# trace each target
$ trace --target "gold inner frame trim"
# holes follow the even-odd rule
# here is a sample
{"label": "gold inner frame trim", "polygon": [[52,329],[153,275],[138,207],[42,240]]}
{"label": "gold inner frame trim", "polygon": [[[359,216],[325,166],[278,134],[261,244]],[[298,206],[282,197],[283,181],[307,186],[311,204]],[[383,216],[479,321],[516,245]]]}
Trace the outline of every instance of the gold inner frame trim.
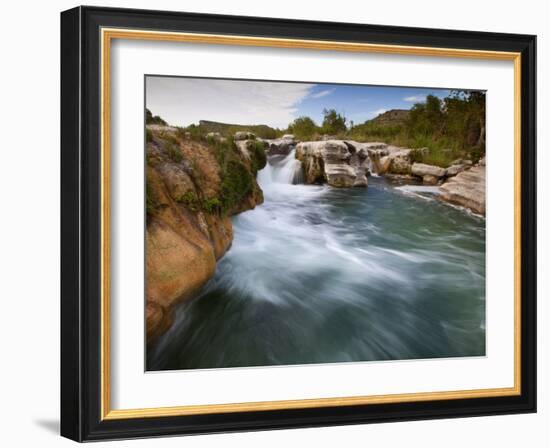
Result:
{"label": "gold inner frame trim", "polygon": [[[101,370],[101,403],[100,408],[102,420],[193,415],[236,412],[295,409],[389,403],[510,396],[521,394],[521,213],[521,53],[478,50],[329,41],[186,33],[150,31],[131,29],[101,28],[101,230]],[[402,55],[480,59],[513,61],[514,66],[514,286],[514,387],[466,390],[359,396],[218,404],[126,409],[111,409],[110,328],[110,90],[110,48],[113,39],[121,39],[262,47]]]}

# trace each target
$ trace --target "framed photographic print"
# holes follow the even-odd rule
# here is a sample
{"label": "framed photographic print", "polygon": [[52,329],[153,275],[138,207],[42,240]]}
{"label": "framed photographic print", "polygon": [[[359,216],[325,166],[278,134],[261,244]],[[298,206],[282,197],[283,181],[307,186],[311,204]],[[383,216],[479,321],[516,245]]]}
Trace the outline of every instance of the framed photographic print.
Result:
{"label": "framed photographic print", "polygon": [[536,412],[535,36],[88,7],[80,7],[61,13],[62,329],[61,434],[76,441]]}

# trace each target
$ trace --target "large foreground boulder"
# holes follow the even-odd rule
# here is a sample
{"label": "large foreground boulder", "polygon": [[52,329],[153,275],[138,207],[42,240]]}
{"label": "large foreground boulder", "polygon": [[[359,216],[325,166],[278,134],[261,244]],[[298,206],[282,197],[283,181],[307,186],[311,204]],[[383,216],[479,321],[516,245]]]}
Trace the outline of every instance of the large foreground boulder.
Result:
{"label": "large foreground boulder", "polygon": [[414,163],[411,168],[411,173],[417,176],[422,177],[426,175],[429,175],[440,178],[445,176],[446,170],[438,166],[421,163]]}
{"label": "large foreground boulder", "polygon": [[413,163],[411,167],[411,174],[418,177],[422,178],[424,184],[432,185],[436,185],[440,180],[444,178],[446,174],[446,170],[438,166],[421,163]]}
{"label": "large foreground boulder", "polygon": [[440,198],[446,201],[469,209],[478,214],[485,215],[486,207],[486,171],[484,165],[479,164],[466,171],[460,172],[455,176],[448,179],[440,188]]}

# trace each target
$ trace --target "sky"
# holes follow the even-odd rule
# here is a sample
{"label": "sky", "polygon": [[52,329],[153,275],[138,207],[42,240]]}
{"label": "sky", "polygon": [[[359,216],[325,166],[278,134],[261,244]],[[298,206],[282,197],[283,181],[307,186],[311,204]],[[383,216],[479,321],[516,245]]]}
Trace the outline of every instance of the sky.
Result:
{"label": "sky", "polygon": [[395,87],[331,84],[325,84],[230,80],[193,78],[147,76],[146,81],[146,107],[155,115],[159,115],[171,125],[183,127],[204,120],[246,125],[263,124],[283,129],[296,118],[309,115],[318,125],[322,123],[323,109],[334,109],[348,118],[348,125],[351,120],[358,125],[390,109],[410,109],[415,103],[424,101],[429,94],[442,98],[449,95],[450,90],[407,87]]}

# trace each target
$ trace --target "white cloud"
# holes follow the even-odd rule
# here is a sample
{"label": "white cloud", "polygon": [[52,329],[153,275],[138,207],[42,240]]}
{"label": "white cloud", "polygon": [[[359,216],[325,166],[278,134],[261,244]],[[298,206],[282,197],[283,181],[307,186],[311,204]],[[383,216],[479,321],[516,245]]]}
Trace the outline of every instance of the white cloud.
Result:
{"label": "white cloud", "polygon": [[403,98],[404,101],[411,102],[422,102],[426,100],[426,96],[424,95],[412,95],[414,96],[410,96]]}
{"label": "white cloud", "polygon": [[190,78],[146,77],[146,105],[155,115],[159,115],[172,125],[184,126],[204,120],[208,120],[236,124],[263,124],[283,128],[296,118],[297,105],[312,92],[313,84],[206,79]]}
{"label": "white cloud", "polygon": [[316,98],[314,99],[321,98],[327,96],[331,94],[336,90],[334,89],[325,89],[327,90],[323,90],[311,95],[311,98]]}

